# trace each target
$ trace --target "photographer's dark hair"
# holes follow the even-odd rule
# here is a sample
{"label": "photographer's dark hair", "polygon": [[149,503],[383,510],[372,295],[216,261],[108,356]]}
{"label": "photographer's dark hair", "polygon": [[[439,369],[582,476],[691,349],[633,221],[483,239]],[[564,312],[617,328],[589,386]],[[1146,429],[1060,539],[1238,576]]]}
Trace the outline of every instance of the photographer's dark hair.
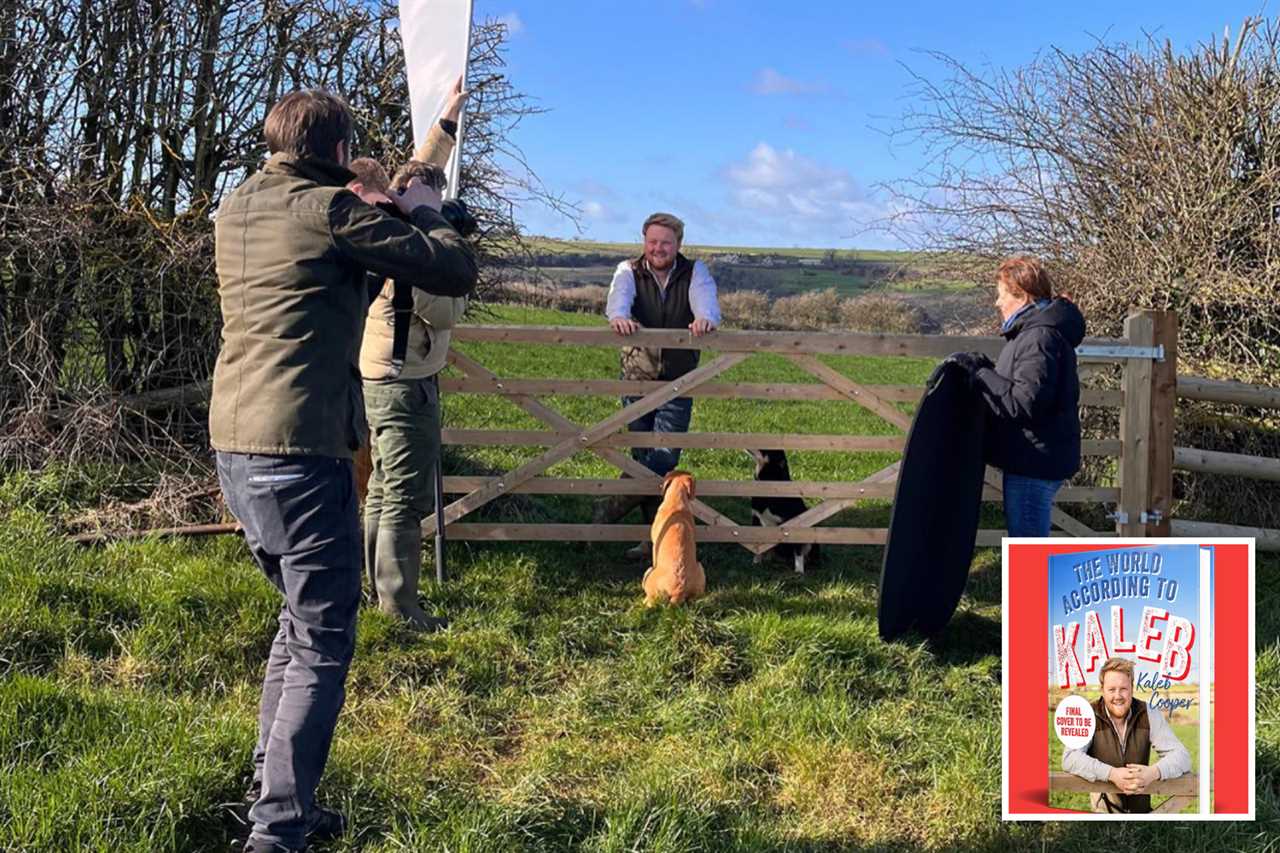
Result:
{"label": "photographer's dark hair", "polygon": [[300,157],[311,157],[333,161],[337,161],[337,143],[344,142],[350,147],[353,124],[351,112],[344,100],[322,88],[295,91],[280,99],[271,109],[265,119],[264,134],[269,150],[272,154],[284,152]]}

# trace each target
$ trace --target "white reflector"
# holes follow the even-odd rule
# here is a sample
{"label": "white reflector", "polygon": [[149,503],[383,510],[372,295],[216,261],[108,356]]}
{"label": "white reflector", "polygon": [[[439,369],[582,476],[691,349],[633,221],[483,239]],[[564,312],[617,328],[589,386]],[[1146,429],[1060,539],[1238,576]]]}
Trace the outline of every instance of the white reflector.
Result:
{"label": "white reflector", "polygon": [[[472,9],[472,0],[400,0],[400,30],[404,47],[409,90],[414,148],[424,141],[430,128],[441,116],[458,78],[465,74],[469,47]],[[463,131],[460,117],[458,132],[458,141],[446,170],[449,180],[446,197],[456,197],[458,188],[458,167]]]}

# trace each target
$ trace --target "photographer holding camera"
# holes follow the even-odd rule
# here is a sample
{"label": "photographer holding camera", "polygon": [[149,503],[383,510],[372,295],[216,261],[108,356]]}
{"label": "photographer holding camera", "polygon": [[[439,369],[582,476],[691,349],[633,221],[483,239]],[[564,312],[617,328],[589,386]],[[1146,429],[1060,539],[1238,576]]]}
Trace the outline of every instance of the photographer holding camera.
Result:
{"label": "photographer holding camera", "polygon": [[285,95],[268,113],[263,130],[271,158],[220,203],[215,224],[215,250],[223,326],[210,403],[210,435],[225,503],[241,524],[253,559],[285,598],[266,667],[250,791],[252,830],[245,851],[305,850],[308,840],[340,834],[346,822],[338,813],[316,807],[313,796],[327,759],[353,651],[360,582],[361,547],[350,454],[363,441],[363,407],[356,363],[367,306],[366,272],[444,296],[463,297],[473,289],[478,269],[471,248],[437,211],[439,194],[417,181],[389,197],[406,219],[399,219],[369,205],[345,186],[356,176],[348,169],[353,117],[343,100],[316,88]]}
{"label": "photographer holding camera", "polygon": [[[451,330],[466,310],[466,299],[435,295],[387,278],[371,301],[359,360],[369,427],[371,469],[363,518],[365,565],[371,588],[381,610],[416,630],[429,631],[447,627],[447,619],[426,614],[418,602],[422,544],[421,522],[434,506],[433,474],[440,454],[440,418],[437,374],[445,366]],[[401,190],[416,179],[440,193],[446,188],[443,168],[453,148],[458,118],[466,95],[460,80],[441,120],[434,126],[412,160],[402,166],[388,183],[383,170],[371,161],[358,164],[365,188],[380,192]],[[475,231],[475,224],[460,200],[437,202],[444,215],[464,237]]]}

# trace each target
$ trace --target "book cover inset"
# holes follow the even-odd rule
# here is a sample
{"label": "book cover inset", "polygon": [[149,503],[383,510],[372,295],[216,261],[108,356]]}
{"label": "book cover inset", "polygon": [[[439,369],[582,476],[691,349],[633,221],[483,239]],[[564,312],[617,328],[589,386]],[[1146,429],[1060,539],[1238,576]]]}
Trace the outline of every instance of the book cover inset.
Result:
{"label": "book cover inset", "polygon": [[1012,820],[1253,820],[1255,809],[1254,541],[1249,539],[1190,540],[1100,538],[1003,540],[1002,817]]}
{"label": "book cover inset", "polygon": [[1048,706],[1050,717],[1049,806],[1107,814],[1196,813],[1211,801],[1212,659],[1212,549],[1186,544],[1060,554],[1049,557],[1050,671]]}

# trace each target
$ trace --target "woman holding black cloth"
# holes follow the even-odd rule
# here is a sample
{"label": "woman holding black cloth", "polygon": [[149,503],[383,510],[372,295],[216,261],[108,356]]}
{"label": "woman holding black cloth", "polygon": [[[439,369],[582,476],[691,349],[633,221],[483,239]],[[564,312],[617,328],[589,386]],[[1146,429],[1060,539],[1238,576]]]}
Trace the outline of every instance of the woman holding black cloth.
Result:
{"label": "woman holding black cloth", "polygon": [[1085,324],[1082,314],[1069,299],[1053,296],[1051,280],[1037,259],[1017,256],[1004,261],[998,269],[996,307],[1002,318],[1001,333],[1007,340],[994,365],[984,354],[958,353],[950,358],[969,370],[972,388],[981,394],[988,411],[985,450],[987,463],[1002,469],[1006,520],[1009,536],[1038,537],[1049,536],[1053,498],[1063,483],[1077,472],[1080,466],[1079,386],[1075,348],[1084,338]]}

